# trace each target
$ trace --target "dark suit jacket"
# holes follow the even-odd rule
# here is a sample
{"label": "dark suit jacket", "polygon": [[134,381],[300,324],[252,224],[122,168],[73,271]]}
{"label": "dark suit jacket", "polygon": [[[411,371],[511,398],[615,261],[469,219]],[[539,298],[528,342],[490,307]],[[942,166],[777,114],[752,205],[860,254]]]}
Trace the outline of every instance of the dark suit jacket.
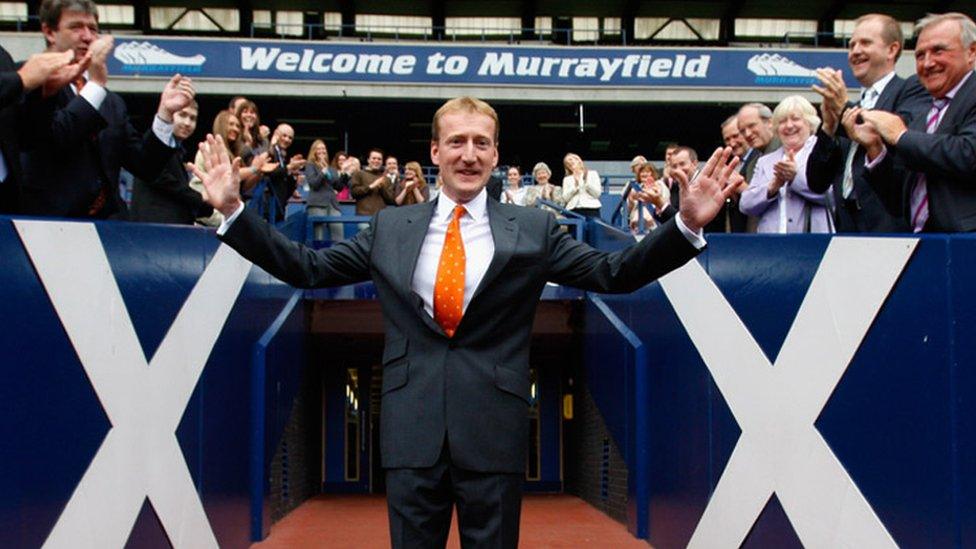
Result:
{"label": "dark suit jacket", "polygon": [[279,220],[284,219],[287,205],[297,186],[297,180],[287,171],[288,156],[286,151],[281,151],[277,146],[271,147],[271,161],[280,163],[278,167],[268,175],[269,181],[269,187],[276,200],[277,206],[274,219]]}
{"label": "dark suit jacket", "polygon": [[106,202],[94,218],[126,218],[127,209],[118,192],[119,176],[122,167],[143,180],[154,180],[175,150],[163,144],[150,130],[141,136],[130,123],[123,98],[110,91],[97,111],[84,98],[75,95],[68,85],[46,100],[37,89],[27,96],[22,133],[26,136],[25,150],[22,157],[24,170],[21,201],[23,214],[68,217],[89,217],[89,210],[104,187]]}
{"label": "dark suit jacket", "polygon": [[421,298],[411,290],[412,277],[436,202],[381,210],[374,218],[370,228],[327,249],[312,250],[287,239],[249,211],[244,211],[222,239],[267,272],[294,286],[305,288],[342,285],[372,279],[385,317],[386,335],[383,363],[381,431],[383,467],[390,468],[420,468],[435,465],[447,436],[453,464],[473,471],[523,473],[528,442],[529,354],[532,324],[539,297],[547,281],[602,292],[630,292],[690,260],[697,252],[672,221],[625,250],[613,253],[599,251],[566,235],[549,212],[487,200],[487,210],[496,252],[485,275],[474,294],[453,338],[448,338],[424,309]]}
{"label": "dark suit jacket", "polygon": [[182,160],[182,151],[173,152],[170,159],[156,179],[149,181],[138,178],[134,179],[130,217],[134,221],[192,225],[197,217],[209,217],[214,209],[204,202],[201,194],[189,186],[189,178]]}
{"label": "dark suit jacket", "polygon": [[501,178],[494,175],[491,175],[486,185],[486,190],[489,197],[499,202],[503,188],[503,182]]}
{"label": "dark suit jacket", "polygon": [[3,155],[5,164],[8,170],[7,178],[0,186],[0,213],[17,213],[19,202],[19,191],[21,175],[17,129],[18,112],[22,105],[23,83],[16,71],[17,67],[8,52],[0,46],[0,151]]}
{"label": "dark suit jacket", "polygon": [[933,99],[929,97],[924,111],[913,119],[896,147],[890,147],[885,158],[868,176],[875,189],[889,205],[899,206],[904,220],[910,220],[909,197],[920,172],[926,174],[929,216],[925,232],[963,232],[976,231],[976,160],[976,77],[970,75],[949,105],[935,133],[926,133],[927,114]]}
{"label": "dark suit jacket", "polygon": [[[910,231],[908,224],[901,214],[901,204],[891,204],[889,209],[869,182],[865,174],[865,151],[859,145],[852,162],[853,199],[848,201],[843,200],[843,179],[845,164],[851,146],[858,146],[843,135],[843,127],[832,138],[819,129],[816,143],[807,161],[807,180],[809,188],[816,192],[825,192],[832,186],[832,202],[834,206],[835,225],[838,232],[880,232],[885,233]],[[930,98],[915,76],[905,80],[896,75],[887,85],[876,102],[875,109],[896,113],[909,123],[929,106]],[[901,195],[895,195],[895,202],[900,203]]]}

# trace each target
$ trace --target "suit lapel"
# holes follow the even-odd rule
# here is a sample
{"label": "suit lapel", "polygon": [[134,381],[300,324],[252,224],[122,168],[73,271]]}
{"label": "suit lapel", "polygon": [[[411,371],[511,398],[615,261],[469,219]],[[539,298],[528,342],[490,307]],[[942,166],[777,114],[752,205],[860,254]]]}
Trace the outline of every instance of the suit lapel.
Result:
{"label": "suit lapel", "polygon": [[[509,216],[504,214],[503,209],[497,201],[490,198],[487,202],[487,212],[495,250],[493,257],[485,274],[472,297],[471,304],[482,292],[503,270],[514,253],[518,235],[518,226],[513,215]],[[469,303],[469,312],[471,307]]]}
{"label": "suit lapel", "polygon": [[976,76],[971,74],[963,85],[959,89],[946,108],[946,112],[935,133],[954,133],[956,125],[956,119],[966,114],[970,108],[970,99],[976,79]]}
{"label": "suit lapel", "polygon": [[398,272],[402,278],[398,281],[400,289],[406,295],[412,294],[412,280],[423,242],[427,233],[431,218],[436,209],[436,200],[410,209],[408,214],[403,216],[398,227],[401,235]]}
{"label": "suit lapel", "polygon": [[888,83],[880,95],[875,105],[875,109],[894,112],[895,101],[904,85],[903,79],[896,74]]}

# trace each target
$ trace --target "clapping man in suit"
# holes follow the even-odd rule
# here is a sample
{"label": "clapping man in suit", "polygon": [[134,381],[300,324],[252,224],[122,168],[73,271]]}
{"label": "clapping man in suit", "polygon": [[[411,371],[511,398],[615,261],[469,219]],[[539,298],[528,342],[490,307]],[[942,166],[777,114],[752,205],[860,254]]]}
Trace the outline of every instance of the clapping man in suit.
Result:
{"label": "clapping man in suit", "polygon": [[173,114],[191,103],[195,94],[191,80],[177,74],[165,85],[151,130],[141,136],[131,125],[123,98],[108,90],[107,59],[113,48],[113,37],[99,35],[96,5],[90,0],[44,0],[40,7],[41,27],[49,52],[73,52],[75,63],[88,63],[86,72],[72,82],[49,82],[26,97],[24,113],[27,123],[20,125],[25,136],[24,173],[21,200],[23,214],[97,218],[126,218],[126,208],[118,192],[119,175],[121,167],[146,180],[154,179],[176,151],[173,136]]}
{"label": "clapping man in suit", "polygon": [[210,203],[227,217],[218,231],[221,239],[276,277],[301,288],[340,285],[372,279],[385,317],[381,418],[381,452],[386,481],[391,538],[393,547],[443,547],[447,540],[453,506],[457,508],[462,543],[467,547],[516,547],[528,435],[527,408],[529,401],[528,359],[533,316],[546,281],[602,292],[630,292],[692,259],[704,245],[700,229],[716,215],[733,189],[726,184],[737,163],[729,149],[717,151],[694,181],[675,173],[682,187],[680,214],[636,244],[615,253],[600,252],[566,235],[549,212],[499,203],[487,198],[486,183],[498,160],[498,118],[493,108],[479,99],[463,97],[446,102],[434,116],[430,154],[445,183],[437,201],[378,211],[368,229],[327,249],[313,250],[291,241],[242,206],[236,173],[221,144],[211,136],[202,144],[208,172],[200,174]]}
{"label": "clapping man in suit", "polygon": [[[838,232],[907,232],[909,228],[898,207],[887,208],[865,177],[864,148],[850,141],[839,129],[842,113],[848,106],[848,91],[840,70],[821,68],[816,71],[821,84],[812,88],[824,98],[820,109],[823,122],[819,129],[816,143],[807,161],[807,182],[812,191],[822,193],[832,187],[835,223]],[[896,113],[908,124],[919,110],[924,110],[928,107],[927,93],[914,77],[906,81],[895,74],[895,65],[904,43],[900,24],[890,16],[879,14],[867,14],[858,19],[849,43],[848,61],[853,75],[863,87],[857,106],[866,109],[878,109]]]}
{"label": "clapping man in suit", "polygon": [[20,138],[18,130],[18,120],[24,95],[49,81],[54,81],[60,78],[64,81],[78,74],[84,68],[80,65],[68,67],[74,57],[71,52],[57,53],[44,53],[33,55],[18,69],[8,52],[0,45],[0,214],[17,213],[19,209],[20,175]]}
{"label": "clapping man in suit", "polygon": [[913,232],[966,232],[976,230],[976,188],[972,185],[976,176],[976,80],[972,77],[976,58],[976,23],[960,12],[923,17],[916,25],[916,71],[919,80],[928,93],[928,108],[923,110],[908,124],[896,114],[882,110],[850,109],[841,120],[849,134],[867,150],[868,178],[878,193],[890,195],[886,203],[900,205],[900,213]]}

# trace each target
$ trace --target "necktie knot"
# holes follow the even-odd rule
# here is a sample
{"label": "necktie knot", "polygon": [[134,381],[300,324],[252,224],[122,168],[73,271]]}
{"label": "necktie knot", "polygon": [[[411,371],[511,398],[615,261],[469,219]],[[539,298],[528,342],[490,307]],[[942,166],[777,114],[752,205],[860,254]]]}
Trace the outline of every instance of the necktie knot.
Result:
{"label": "necktie knot", "polygon": [[950,100],[947,96],[942,98],[938,98],[933,100],[933,107],[937,112],[942,110],[949,104]]}
{"label": "necktie knot", "polygon": [[461,205],[456,205],[453,211],[452,216],[452,220],[459,223],[461,218],[466,213],[466,209]]}

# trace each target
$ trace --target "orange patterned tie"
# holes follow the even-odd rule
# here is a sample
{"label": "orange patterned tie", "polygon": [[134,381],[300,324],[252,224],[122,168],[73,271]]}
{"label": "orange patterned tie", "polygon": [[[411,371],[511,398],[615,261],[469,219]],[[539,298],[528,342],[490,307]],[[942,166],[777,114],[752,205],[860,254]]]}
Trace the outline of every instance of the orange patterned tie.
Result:
{"label": "orange patterned tie", "polygon": [[465,272],[466,258],[460,231],[460,219],[466,211],[463,206],[457,205],[454,210],[452,219],[447,229],[437,272],[434,288],[434,319],[442,328],[447,336],[452,338],[462,317],[465,282]]}

